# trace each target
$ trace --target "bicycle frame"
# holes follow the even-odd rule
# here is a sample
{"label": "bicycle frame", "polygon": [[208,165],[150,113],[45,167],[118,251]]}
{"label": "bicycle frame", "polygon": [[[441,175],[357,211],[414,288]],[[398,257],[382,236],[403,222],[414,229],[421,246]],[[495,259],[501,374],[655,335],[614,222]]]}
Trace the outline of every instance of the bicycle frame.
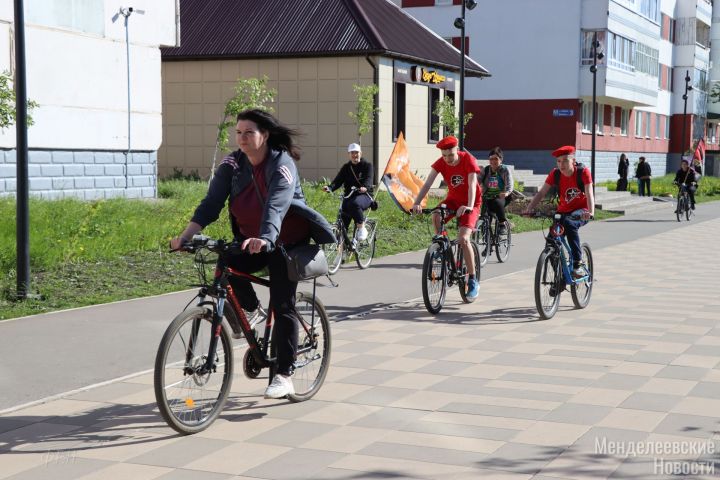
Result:
{"label": "bicycle frame", "polygon": [[546,236],[546,249],[550,248],[560,257],[563,276],[565,285],[570,285],[579,283],[588,279],[588,274],[573,280],[568,254],[570,251],[570,246],[565,235],[563,226],[559,219],[554,219],[552,224]]}
{"label": "bicycle frame", "polygon": [[[215,270],[212,286],[202,285],[197,296],[198,300],[196,306],[212,306],[213,311],[212,328],[213,335],[210,341],[206,362],[200,369],[200,373],[206,373],[214,370],[215,355],[218,341],[221,333],[225,306],[228,300],[231,304],[239,320],[241,329],[248,344],[248,347],[259,367],[264,368],[275,364],[276,358],[267,356],[274,314],[271,301],[269,302],[268,313],[262,344],[254,334],[246,315],[229,281],[231,277],[239,278],[269,288],[271,280],[258,277],[254,275],[238,271],[228,266],[224,258],[225,252],[218,252],[219,255]],[[306,326],[305,322],[298,322],[307,334],[315,329],[315,310],[312,308],[310,327]],[[312,349],[311,347],[298,348],[298,355]],[[199,326],[193,326],[192,336],[196,337]],[[192,346],[193,340],[191,337],[188,355],[192,355]],[[316,294],[316,281],[313,281],[313,299]],[[207,300],[208,296],[216,300]]]}
{"label": "bicycle frame", "polygon": [[[348,248],[349,252],[354,252],[355,250],[352,240],[349,236],[349,228],[345,223],[342,218],[343,211],[342,206],[344,200],[349,198],[354,195],[361,194],[354,186],[351,192],[347,195],[338,195],[336,196],[342,200],[338,209],[335,224],[339,227],[340,232],[343,236],[344,243]],[[367,216],[364,216],[364,222],[368,221],[367,220]],[[345,256],[345,250],[343,254]],[[371,233],[374,235],[374,232]]]}
{"label": "bicycle frame", "polygon": [[452,247],[458,244],[457,240],[450,240],[445,226],[445,222],[449,209],[441,207],[437,207],[434,209],[425,209],[428,211],[439,211],[441,219],[441,230],[439,234],[434,235],[432,242],[440,245],[443,252],[442,274],[444,277],[447,269],[449,269],[448,282],[448,286],[453,286],[458,281],[460,276],[458,268],[461,262],[463,251],[458,245],[456,258],[453,258],[452,251]]}

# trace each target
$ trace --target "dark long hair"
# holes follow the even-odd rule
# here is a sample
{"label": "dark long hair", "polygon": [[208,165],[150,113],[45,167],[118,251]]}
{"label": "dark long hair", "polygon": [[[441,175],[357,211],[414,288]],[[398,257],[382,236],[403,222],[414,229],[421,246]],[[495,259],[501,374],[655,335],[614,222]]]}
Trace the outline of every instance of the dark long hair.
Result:
{"label": "dark long hair", "polygon": [[495,156],[496,156],[501,160],[503,160],[503,153],[502,149],[498,146],[490,150],[488,157]]}
{"label": "dark long hair", "polygon": [[242,112],[237,115],[236,121],[244,120],[254,122],[260,130],[269,134],[267,143],[270,148],[276,150],[286,151],[294,160],[299,161],[301,152],[294,140],[300,133],[282,124],[272,115],[264,110],[256,109],[250,109]]}

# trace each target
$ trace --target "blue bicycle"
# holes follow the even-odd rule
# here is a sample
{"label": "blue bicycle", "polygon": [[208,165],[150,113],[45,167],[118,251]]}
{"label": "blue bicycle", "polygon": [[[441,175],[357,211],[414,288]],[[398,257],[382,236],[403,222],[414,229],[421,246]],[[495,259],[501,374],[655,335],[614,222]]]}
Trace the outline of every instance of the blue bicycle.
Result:
{"label": "blue bicycle", "polygon": [[586,242],[581,245],[582,252],[581,267],[583,271],[583,276],[575,276],[572,272],[573,268],[569,245],[565,235],[565,231],[562,220],[564,216],[574,219],[581,219],[577,216],[557,213],[552,215],[542,214],[535,215],[542,218],[552,218],[553,222],[545,236],[546,244],[538,259],[535,275],[534,293],[537,311],[543,319],[551,319],[559,309],[560,295],[569,285],[574,305],[580,309],[585,308],[589,303],[592,291],[593,281],[593,260],[590,246]]}

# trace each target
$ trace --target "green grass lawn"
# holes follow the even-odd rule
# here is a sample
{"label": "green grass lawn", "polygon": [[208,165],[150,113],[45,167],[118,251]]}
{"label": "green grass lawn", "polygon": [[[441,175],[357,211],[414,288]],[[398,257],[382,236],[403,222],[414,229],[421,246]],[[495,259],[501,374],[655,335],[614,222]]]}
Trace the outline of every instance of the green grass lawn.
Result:
{"label": "green grass lawn", "polygon": [[[698,189],[696,193],[696,202],[702,202],[720,200],[720,178],[714,177],[702,177],[698,185]],[[673,184],[675,173],[659,177],[653,177],[651,180],[651,189],[653,196],[671,196],[676,199],[678,189]],[[636,179],[628,179],[628,190],[634,194],[638,194],[638,185]],[[603,186],[607,186],[609,191],[616,191],[616,181],[606,181],[598,184]]]}
{"label": "green grass lawn", "polygon": [[[188,288],[196,279],[191,255],[168,253],[168,240],[181,232],[207,189],[206,182],[177,180],[159,182],[159,200],[139,200],[117,199],[94,201],[65,200],[51,201],[32,199],[30,203],[31,245],[31,290],[42,297],[18,302],[14,300],[16,290],[15,227],[15,199],[0,199],[0,320],[63,309],[170,292]],[[379,220],[377,254],[381,256],[426,248],[432,235],[429,216],[409,216],[400,211],[384,191],[377,196],[381,207],[371,214]],[[332,222],[336,216],[340,200],[320,190],[320,184],[306,183],[304,189],[310,205],[320,211]],[[227,212],[223,212],[217,222],[206,229],[205,233],[212,237],[227,238],[231,235]],[[542,221],[509,215],[516,233],[539,229]],[[612,215],[598,211],[598,220]],[[439,199],[431,199],[430,205],[435,205]]]}

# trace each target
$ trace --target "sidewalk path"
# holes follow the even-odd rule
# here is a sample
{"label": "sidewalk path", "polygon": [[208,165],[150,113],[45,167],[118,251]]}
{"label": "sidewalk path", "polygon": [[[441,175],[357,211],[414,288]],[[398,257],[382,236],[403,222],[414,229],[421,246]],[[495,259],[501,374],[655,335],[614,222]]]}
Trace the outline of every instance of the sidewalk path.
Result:
{"label": "sidewalk path", "polygon": [[[712,250],[720,236],[720,220],[714,219],[617,245],[594,249],[597,280],[589,308],[573,311],[569,294],[563,294],[560,312],[550,321],[538,321],[532,294],[533,267],[482,282],[480,301],[466,306],[453,291],[439,317],[428,316],[421,302],[333,323],[332,366],[325,384],[314,400],[299,404],[262,400],[264,380],[247,381],[240,372],[234,379],[233,396],[221,418],[205,432],[191,437],[176,436],[156,414],[150,373],[0,416],[0,478],[25,479],[311,479],[419,478],[424,479],[618,479],[679,478],[670,473],[688,470],[703,474],[691,478],[712,478],[720,447],[716,431],[720,431],[720,327],[720,263]],[[629,456],[625,453],[646,450],[652,447],[654,454]]]}

